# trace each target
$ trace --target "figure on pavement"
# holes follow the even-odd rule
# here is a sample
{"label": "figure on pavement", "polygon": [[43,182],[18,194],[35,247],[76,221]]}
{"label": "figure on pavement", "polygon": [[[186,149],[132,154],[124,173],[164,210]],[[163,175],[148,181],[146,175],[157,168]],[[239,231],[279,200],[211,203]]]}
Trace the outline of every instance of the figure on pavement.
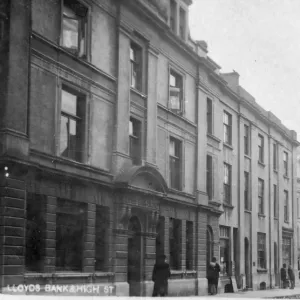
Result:
{"label": "figure on pavement", "polygon": [[209,294],[213,295],[217,294],[218,287],[219,273],[221,269],[219,264],[216,262],[216,258],[214,256],[208,267],[207,275],[208,283],[208,289]]}
{"label": "figure on pavement", "polygon": [[284,263],[282,268],[281,269],[280,273],[281,275],[282,286],[285,290],[289,285],[289,282],[288,275],[286,267],[286,264]]}
{"label": "figure on pavement", "polygon": [[158,258],[153,270],[152,276],[152,280],[154,283],[154,287],[152,296],[154,297],[159,296],[168,296],[168,280],[171,276],[169,264],[166,261],[166,256],[161,254]]}
{"label": "figure on pavement", "polygon": [[289,265],[288,270],[288,274],[291,285],[290,288],[293,289],[294,289],[295,285],[295,275],[291,265]]}

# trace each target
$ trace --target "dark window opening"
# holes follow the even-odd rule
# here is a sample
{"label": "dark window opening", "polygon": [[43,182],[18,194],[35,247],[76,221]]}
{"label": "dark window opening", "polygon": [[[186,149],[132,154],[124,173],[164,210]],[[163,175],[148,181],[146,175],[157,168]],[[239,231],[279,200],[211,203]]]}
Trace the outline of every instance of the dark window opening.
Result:
{"label": "dark window opening", "polygon": [[181,190],[181,146],[182,148],[181,141],[180,141],[172,137],[170,139],[169,151],[170,167],[170,184],[171,188],[173,188],[177,190]]}
{"label": "dark window opening", "polygon": [[244,126],[244,154],[249,155],[250,153],[250,141],[249,126],[245,125]]}
{"label": "dark window opening", "polygon": [[248,172],[244,172],[244,201],[245,209],[250,211],[251,209],[249,193],[249,181],[250,179],[249,174]]}
{"label": "dark window opening", "polygon": [[258,150],[259,162],[263,163],[264,161],[264,137],[262,135],[258,135]]}
{"label": "dark window opening", "polygon": [[170,27],[173,32],[176,32],[176,18],[177,20],[176,15],[176,2],[173,0],[171,0],[170,3]]}
{"label": "dark window opening", "polygon": [[188,270],[192,270],[193,268],[193,222],[189,221],[187,221],[186,224],[186,269]]}
{"label": "dark window opening", "polygon": [[224,163],[224,175],[223,192],[223,198],[224,202],[230,204],[231,202],[231,165]]}
{"label": "dark window opening", "polygon": [[274,142],[273,147],[273,170],[277,170],[277,146]]}
{"label": "dark window opening", "polygon": [[284,221],[287,222],[288,222],[289,216],[289,207],[288,203],[289,205],[288,200],[289,202],[288,195],[288,191],[284,190]]}
{"label": "dark window opening", "polygon": [[36,194],[29,193],[27,194],[26,213],[27,217],[26,228],[26,244],[25,265],[27,271],[38,272],[42,272],[43,268],[45,253],[45,237],[46,229],[45,216],[46,202],[44,196]]}
{"label": "dark window opening", "polygon": [[264,180],[260,179],[258,179],[258,213],[260,214],[264,214]]}
{"label": "dark window opening", "polygon": [[134,165],[140,165],[141,163],[141,123],[138,119],[130,118],[129,125],[129,140],[130,138],[129,148],[130,156]]}
{"label": "dark window opening", "polygon": [[130,54],[131,74],[131,87],[132,87],[140,91],[142,90],[141,84],[142,82],[142,52],[141,48],[136,45],[132,43],[131,42],[130,50]]}
{"label": "dark window opening", "polygon": [[223,116],[223,120],[224,136],[224,143],[231,145],[232,143],[232,117],[230,113],[224,112]]}
{"label": "dark window opening", "polygon": [[274,184],[273,187],[273,196],[274,202],[273,200],[274,204],[274,217],[278,217],[278,208],[277,193],[277,185]]}
{"label": "dark window opening", "polygon": [[174,270],[178,270],[181,268],[181,264],[180,260],[181,256],[181,221],[177,219],[170,218],[169,236],[169,240],[170,260],[170,268]]}
{"label": "dark window opening", "polygon": [[169,82],[169,106],[170,110],[178,114],[182,114],[183,110],[183,77],[172,70],[170,71]]}
{"label": "dark window opening", "polygon": [[185,39],[186,25],[186,13],[184,9],[180,8],[180,24],[179,29],[180,37],[183,39]]}
{"label": "dark window opening", "polygon": [[207,156],[206,164],[207,170],[206,168],[207,173],[206,180],[206,188],[209,200],[212,200],[213,196],[213,161],[212,156],[208,155]]}
{"label": "dark window opening", "polygon": [[284,169],[284,175],[287,176],[288,176],[288,154],[287,152],[283,152],[283,161],[284,165],[283,163]]}
{"label": "dark window opening", "polygon": [[264,233],[258,233],[257,235],[258,241],[258,245],[257,247],[258,251],[258,268],[262,269],[266,269],[266,234]]}
{"label": "dark window opening", "polygon": [[159,221],[156,228],[156,258],[157,260],[159,256],[164,254],[164,249],[165,231],[165,218],[162,216],[160,216],[159,219]]}
{"label": "dark window opening", "polygon": [[207,133],[212,134],[213,132],[213,110],[212,101],[213,100],[207,99]]}

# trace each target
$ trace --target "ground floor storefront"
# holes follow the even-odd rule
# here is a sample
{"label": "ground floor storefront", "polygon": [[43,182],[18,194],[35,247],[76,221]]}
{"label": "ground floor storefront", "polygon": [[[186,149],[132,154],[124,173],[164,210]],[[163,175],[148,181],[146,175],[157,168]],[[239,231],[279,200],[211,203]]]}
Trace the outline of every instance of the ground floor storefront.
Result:
{"label": "ground floor storefront", "polygon": [[[124,174],[113,183],[99,182],[64,174],[52,174],[44,169],[37,172],[34,168],[23,166],[17,168],[18,172],[11,172],[8,177],[2,178],[0,187],[1,207],[1,287],[3,292],[14,287],[36,285],[46,288],[50,286],[93,285],[100,287],[100,295],[135,296],[151,296],[153,288],[152,273],[157,255],[165,254],[171,268],[171,278],[169,282],[169,295],[207,295],[206,267],[211,255],[219,256],[218,218],[221,212],[214,208],[197,205],[193,196],[167,192],[167,184],[153,168],[139,168]],[[55,293],[55,288],[50,292]]]}

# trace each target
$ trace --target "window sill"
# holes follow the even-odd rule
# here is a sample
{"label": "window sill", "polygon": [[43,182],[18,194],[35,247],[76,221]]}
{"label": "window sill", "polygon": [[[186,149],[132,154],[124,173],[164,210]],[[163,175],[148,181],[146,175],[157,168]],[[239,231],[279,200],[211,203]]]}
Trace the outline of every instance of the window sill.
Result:
{"label": "window sill", "polygon": [[244,209],[244,212],[251,214],[252,212],[252,211],[248,209]]}
{"label": "window sill", "polygon": [[273,218],[273,219],[278,221],[280,219],[278,218],[280,217],[276,216],[274,217]]}
{"label": "window sill", "polygon": [[259,213],[258,212],[258,217],[261,218],[265,218],[267,216],[265,214]]}
{"label": "window sill", "polygon": [[257,268],[257,272],[260,273],[266,273],[269,271],[266,269]]}
{"label": "window sill", "polygon": [[222,141],[216,137],[211,133],[207,133],[207,136],[214,140],[215,141],[219,143]]}
{"label": "window sill", "polygon": [[285,225],[286,224],[289,224],[289,221],[288,220],[284,220]]}
{"label": "window sill", "polygon": [[220,202],[219,202],[212,200],[210,200],[210,198],[208,203],[213,206],[220,207],[222,203]]}
{"label": "window sill", "polygon": [[277,174],[278,174],[278,169],[273,169],[273,172]]}
{"label": "window sill", "polygon": [[232,204],[227,203],[223,203],[223,206],[227,208],[234,209],[234,206],[230,205]]}
{"label": "window sill", "polygon": [[140,91],[133,87],[130,87],[130,89],[131,91],[145,99],[147,98],[147,95],[144,94]]}
{"label": "window sill", "polygon": [[223,141],[223,146],[230,149],[230,150],[234,150],[233,149],[232,145],[228,144],[224,142]]}
{"label": "window sill", "polygon": [[266,165],[265,166],[264,162],[260,161],[258,161],[258,164],[264,168]]}
{"label": "window sill", "polygon": [[289,176],[283,175],[283,178],[287,180],[291,179],[288,177]]}
{"label": "window sill", "polygon": [[250,160],[251,160],[251,159],[250,155],[246,154],[244,154],[244,157]]}

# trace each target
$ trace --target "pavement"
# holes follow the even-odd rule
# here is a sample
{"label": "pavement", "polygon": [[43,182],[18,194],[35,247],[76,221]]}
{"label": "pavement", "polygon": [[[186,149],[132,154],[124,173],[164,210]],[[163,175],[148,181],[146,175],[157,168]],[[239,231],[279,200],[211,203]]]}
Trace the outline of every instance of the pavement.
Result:
{"label": "pavement", "polygon": [[300,287],[296,287],[293,289],[278,289],[251,291],[241,291],[233,293],[226,293],[218,294],[214,296],[210,296],[210,297],[217,298],[226,298],[230,299],[237,298],[283,298],[287,297],[290,298],[300,298]]}

